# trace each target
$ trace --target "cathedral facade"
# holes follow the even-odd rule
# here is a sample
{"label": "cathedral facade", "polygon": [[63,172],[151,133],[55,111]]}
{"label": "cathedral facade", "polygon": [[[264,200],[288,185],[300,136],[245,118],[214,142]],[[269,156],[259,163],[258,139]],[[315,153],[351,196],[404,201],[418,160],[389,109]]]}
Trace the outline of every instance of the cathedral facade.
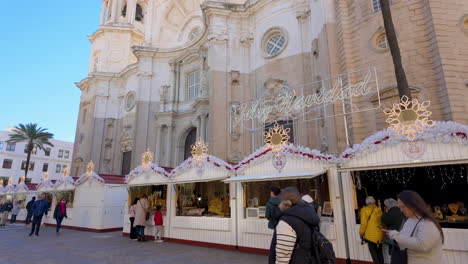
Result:
{"label": "cathedral facade", "polygon": [[[354,99],[353,104],[372,111],[355,111],[345,115],[338,115],[341,104],[327,106],[328,118],[311,118],[311,122],[296,122],[294,118],[281,120],[289,129],[293,143],[333,154],[340,153],[347,145],[360,143],[364,138],[386,127],[382,108],[398,101],[398,96],[392,60],[386,39],[379,0],[103,0],[100,27],[89,39],[92,45],[88,77],[76,84],[82,93],[73,155],[72,174],[79,175],[84,172],[86,163],[92,159],[99,173],[125,174],[140,163],[142,153],[149,150],[155,153],[155,162],[162,166],[175,167],[190,155],[190,145],[200,138],[209,143],[209,153],[230,162],[237,162],[263,144],[262,135],[263,130],[241,131],[232,128],[232,105],[295,87],[299,87],[345,73],[371,67],[376,69],[379,91]],[[468,2],[456,0],[391,0],[391,7],[404,64],[413,97],[432,101],[433,120],[450,120],[467,124],[468,84]],[[321,110],[310,115],[321,117]]]}

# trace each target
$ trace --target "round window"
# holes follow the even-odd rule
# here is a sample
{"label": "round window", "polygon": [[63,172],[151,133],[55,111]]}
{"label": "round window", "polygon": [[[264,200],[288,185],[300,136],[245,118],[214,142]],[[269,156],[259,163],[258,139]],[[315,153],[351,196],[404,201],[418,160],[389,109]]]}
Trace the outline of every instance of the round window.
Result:
{"label": "round window", "polygon": [[129,111],[135,106],[135,93],[133,92],[129,92],[126,97],[125,102],[125,108],[128,112]]}
{"label": "round window", "polygon": [[287,44],[287,36],[285,32],[283,30],[279,29],[273,29],[268,33],[264,39],[263,45],[263,49],[264,53],[267,58],[273,57],[279,54],[283,51]]}

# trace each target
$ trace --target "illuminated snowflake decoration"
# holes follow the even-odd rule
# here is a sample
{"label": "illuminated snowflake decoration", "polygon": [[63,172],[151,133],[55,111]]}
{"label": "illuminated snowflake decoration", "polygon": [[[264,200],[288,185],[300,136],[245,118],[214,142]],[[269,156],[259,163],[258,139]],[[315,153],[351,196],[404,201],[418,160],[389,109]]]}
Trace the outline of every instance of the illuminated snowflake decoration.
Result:
{"label": "illuminated snowflake decoration", "polygon": [[197,161],[201,161],[206,155],[207,153],[207,149],[208,145],[202,140],[200,139],[198,140],[197,140],[195,144],[191,145],[191,150],[192,158]]}
{"label": "illuminated snowflake decoration", "polygon": [[148,150],[142,154],[142,162],[141,164],[144,169],[146,169],[150,168],[154,158],[154,153]]}
{"label": "illuminated snowflake decoration", "polygon": [[283,126],[279,126],[276,122],[273,128],[269,128],[269,131],[264,133],[265,141],[266,145],[270,148],[271,148],[273,152],[280,152],[284,146],[288,144],[290,138],[288,134],[289,134],[290,130],[289,128],[284,129]]}
{"label": "illuminated snowflake decoration", "polygon": [[88,177],[92,175],[94,171],[94,165],[93,161],[90,161],[87,165],[86,170],[86,174]]}
{"label": "illuminated snowflake decoration", "polygon": [[10,186],[13,185],[13,180],[12,176],[10,176],[8,181],[8,185]]}
{"label": "illuminated snowflake decoration", "polygon": [[24,184],[25,182],[25,176],[21,176],[23,177],[20,177],[20,181],[19,184]]}
{"label": "illuminated snowflake decoration", "polygon": [[426,127],[431,127],[435,126],[435,122],[429,119],[432,113],[426,109],[430,106],[430,101],[424,101],[421,103],[416,99],[409,101],[409,98],[407,96],[403,96],[400,103],[392,105],[394,107],[385,109],[384,112],[388,117],[386,121],[389,125],[391,125],[394,131],[398,133],[399,136],[406,136],[408,140],[412,141],[416,138],[416,134],[423,133]]}
{"label": "illuminated snowflake decoration", "polygon": [[69,173],[69,168],[64,168],[63,171],[62,178],[64,179],[68,177]]}

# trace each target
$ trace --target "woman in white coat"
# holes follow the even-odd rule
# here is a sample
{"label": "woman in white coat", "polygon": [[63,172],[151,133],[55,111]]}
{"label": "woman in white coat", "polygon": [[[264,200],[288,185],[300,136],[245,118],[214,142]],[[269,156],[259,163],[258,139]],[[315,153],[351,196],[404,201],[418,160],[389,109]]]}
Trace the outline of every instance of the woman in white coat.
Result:
{"label": "woman in white coat", "polygon": [[138,241],[142,242],[146,241],[144,237],[144,231],[147,219],[148,205],[147,195],[143,195],[136,204],[135,209],[135,216],[134,225],[136,226]]}
{"label": "woman in white coat", "polygon": [[[389,237],[397,242],[401,250],[407,250],[407,254],[408,264],[438,264],[442,263],[442,245],[444,240],[444,236],[441,227],[432,215],[425,202],[419,194],[413,191],[403,191],[398,196],[398,203],[401,210],[407,219],[400,231],[393,230],[393,231],[383,230],[387,232]],[[394,260],[394,256],[392,253],[392,263],[396,263]]]}
{"label": "woman in white coat", "polygon": [[11,211],[11,215],[12,214],[10,223],[12,224],[16,223],[17,215],[19,214],[21,207],[19,201],[15,201],[13,207]]}

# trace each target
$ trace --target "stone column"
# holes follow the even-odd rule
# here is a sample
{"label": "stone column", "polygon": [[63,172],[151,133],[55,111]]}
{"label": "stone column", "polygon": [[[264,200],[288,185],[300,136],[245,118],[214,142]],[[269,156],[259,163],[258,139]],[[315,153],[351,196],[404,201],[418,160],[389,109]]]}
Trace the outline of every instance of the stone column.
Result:
{"label": "stone column", "polygon": [[161,162],[162,161],[161,156],[161,147],[162,149],[161,143],[162,131],[162,127],[161,125],[157,125],[156,129],[157,133],[156,138],[155,157],[156,162],[159,166]]}
{"label": "stone column", "polygon": [[173,158],[174,154],[172,151],[172,146],[173,136],[174,126],[172,125],[168,125],[168,133],[166,149],[166,163],[163,165],[167,166],[171,166],[172,156]]}
{"label": "stone column", "polygon": [[100,20],[100,25],[104,25],[105,21],[105,18],[107,6],[107,2],[103,0],[102,3],[101,15]]}
{"label": "stone column", "polygon": [[201,138],[202,123],[201,118],[202,120],[202,116],[200,115],[198,115],[197,118],[197,124],[196,135],[196,139],[197,141],[200,137]]}
{"label": "stone column", "polygon": [[131,24],[134,22],[136,9],[136,0],[129,0],[127,4],[127,9],[126,14],[127,18],[127,22]]}
{"label": "stone column", "polygon": [[152,22],[154,1],[150,1],[147,6],[146,9],[147,10],[146,15],[143,22],[144,22],[145,26],[145,40],[144,42],[149,46],[152,41],[152,37],[151,30]]}
{"label": "stone column", "polygon": [[118,0],[112,0],[111,5],[111,18],[109,20],[110,24],[111,23],[117,22],[117,14],[118,4]]}
{"label": "stone column", "polygon": [[203,114],[200,116],[201,122],[201,127],[200,136],[203,140],[204,141],[206,142],[207,138],[206,137],[206,124],[207,114]]}

